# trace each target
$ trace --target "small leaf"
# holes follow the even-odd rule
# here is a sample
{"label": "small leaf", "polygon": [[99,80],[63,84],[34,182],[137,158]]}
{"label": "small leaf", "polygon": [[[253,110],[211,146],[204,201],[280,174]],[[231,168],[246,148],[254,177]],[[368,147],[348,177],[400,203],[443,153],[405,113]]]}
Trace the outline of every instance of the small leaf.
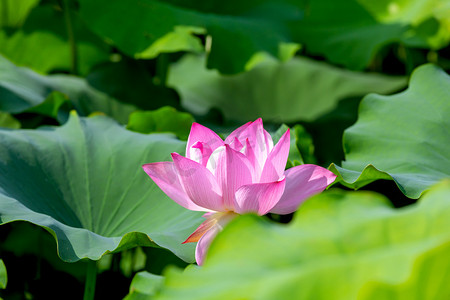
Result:
{"label": "small leaf", "polygon": [[187,140],[191,126],[195,119],[189,113],[179,112],[172,107],[166,106],[154,111],[135,112],[131,114],[127,127],[130,130],[142,133],[152,133],[171,132],[177,135],[182,140]]}
{"label": "small leaf", "polygon": [[123,300],[136,300],[153,299],[153,297],[163,284],[164,277],[157,275],[155,275],[145,271],[136,274],[133,279],[130,286],[130,293]]}
{"label": "small leaf", "polygon": [[2,259],[0,259],[0,289],[5,289],[7,285],[7,272],[6,267]]}
{"label": "small leaf", "polygon": [[42,103],[36,106],[32,107],[24,112],[36,113],[51,117],[58,120],[62,124],[66,122],[69,117],[69,113],[72,108],[72,105],[67,96],[57,91],[55,91],[48,95],[48,97]]}
{"label": "small leaf", "polygon": [[193,34],[204,34],[205,30],[199,27],[181,26],[175,26],[174,30],[168,33],[162,37],[157,40],[146,49],[143,51],[135,54],[135,58],[140,59],[149,59],[156,58],[159,54],[185,51],[192,52],[197,52],[199,53],[204,51],[204,48],[199,38],[194,36]]}
{"label": "small leaf", "polygon": [[19,129],[21,126],[20,122],[11,115],[5,112],[0,111],[0,128],[2,127],[4,128]]}

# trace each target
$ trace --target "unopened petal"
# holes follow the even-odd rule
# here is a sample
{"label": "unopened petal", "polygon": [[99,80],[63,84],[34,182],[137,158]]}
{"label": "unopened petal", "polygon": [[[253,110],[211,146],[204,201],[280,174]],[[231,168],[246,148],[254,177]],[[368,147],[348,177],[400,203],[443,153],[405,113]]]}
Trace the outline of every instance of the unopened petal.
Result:
{"label": "unopened petal", "polygon": [[284,178],[281,180],[276,182],[266,183],[261,183],[246,185],[239,188],[236,192],[236,212],[240,214],[244,213],[253,212],[257,213],[259,215],[263,215],[270,211],[279,201],[284,191],[285,187],[285,180]]}
{"label": "unopened petal", "polygon": [[247,139],[248,139],[254,152],[257,161],[260,165],[262,170],[264,162],[268,155],[269,151],[269,142],[266,135],[263,127],[263,123],[261,117],[253,122],[246,124],[228,136],[224,143],[231,143],[236,136],[243,145]]}
{"label": "unopened petal", "polygon": [[288,214],[294,212],[302,202],[311,196],[325,190],[325,188],[335,180],[336,175],[326,169],[316,165],[306,164],[288,169],[285,173],[286,179],[286,188],[280,200],[270,212],[280,214]]}
{"label": "unopened petal", "polygon": [[265,162],[264,167],[262,171],[260,182],[272,182],[277,180],[283,176],[287,161],[289,153],[290,143],[290,130],[288,129],[280,139],[270,153]]}
{"label": "unopened petal", "polygon": [[218,147],[224,144],[223,140],[213,131],[206,127],[194,122],[191,127],[191,130],[188,139],[186,149],[186,157],[190,159],[190,149],[192,145],[199,141],[208,145],[211,149],[213,151]]}
{"label": "unopened petal", "polygon": [[175,167],[173,162],[158,162],[156,163],[152,163],[146,164],[142,166],[144,170],[163,192],[173,200],[180,205],[190,210],[199,211],[207,211],[209,210],[196,204],[189,198],[181,184]]}
{"label": "unopened petal", "polygon": [[186,193],[193,202],[198,205],[215,211],[219,211],[223,210],[222,195],[221,189],[212,173],[204,166],[194,161],[172,152],[172,156],[180,181],[183,186]]}
{"label": "unopened petal", "polygon": [[243,147],[243,144],[236,138],[229,144],[232,149],[237,151],[241,151]]}

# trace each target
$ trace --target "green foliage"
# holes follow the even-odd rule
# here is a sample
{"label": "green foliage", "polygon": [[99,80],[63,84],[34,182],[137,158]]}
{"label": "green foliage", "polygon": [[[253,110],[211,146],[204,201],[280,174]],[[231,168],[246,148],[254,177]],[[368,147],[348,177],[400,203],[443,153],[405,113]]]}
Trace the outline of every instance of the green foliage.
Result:
{"label": "green foliage", "polygon": [[339,180],[348,186],[356,188],[360,187],[375,180],[392,178],[404,194],[411,198],[417,198],[433,184],[444,178],[450,177],[450,164],[448,158],[450,151],[449,135],[450,129],[450,121],[446,116],[450,115],[450,108],[448,104],[450,92],[450,77],[440,69],[432,65],[426,65],[419,68],[413,73],[408,89],[402,93],[390,96],[369,95],[362,101],[357,123],[345,131],[344,138],[344,149],[346,153],[346,159],[342,164],[342,168],[338,168],[332,165],[330,169],[339,174]]}
{"label": "green foliage", "polygon": [[379,194],[368,192],[346,192],[337,190],[325,192],[307,201],[296,214],[293,222],[287,226],[273,223],[253,215],[246,215],[234,220],[214,241],[203,268],[190,268],[182,272],[172,268],[166,272],[167,277],[158,299],[294,299],[329,299],[331,290],[334,299],[443,299],[450,293],[450,289],[445,283],[450,279],[447,270],[450,265],[448,253],[450,249],[450,238],[447,229],[450,225],[450,181],[445,181],[433,188],[415,205],[399,209],[392,208],[387,199]]}
{"label": "green foliage", "polygon": [[[46,76],[40,75],[28,69],[17,67],[7,60],[0,56],[0,110],[13,113],[19,113],[28,110],[38,110],[43,109],[52,115],[53,109],[46,110],[53,105],[38,108],[34,108],[40,105],[50,96],[52,92],[59,92],[67,96],[79,114],[85,116],[98,111],[111,116],[123,123],[128,122],[128,115],[137,108],[133,105],[122,103],[90,86],[85,79],[80,78],[68,75],[50,75]],[[56,103],[62,103],[60,98]],[[55,100],[48,100],[51,102]]]}
{"label": "green foliage", "polygon": [[0,3],[0,28],[9,27],[17,27],[21,25],[24,21],[28,15],[31,9],[39,3],[39,0],[23,0],[19,1],[11,0],[2,0]]}
{"label": "green foliage", "polygon": [[143,110],[153,110],[165,105],[178,106],[179,101],[178,97],[174,91],[164,86],[155,84],[154,80],[146,69],[149,66],[129,59],[123,58],[121,61],[112,63],[103,64],[93,69],[91,73],[86,78],[89,85],[98,90],[124,103],[132,104],[137,107]]}
{"label": "green foliage", "polygon": [[209,108],[219,108],[228,120],[245,122],[260,117],[267,121],[277,122],[312,121],[334,108],[340,100],[350,97],[361,96],[371,92],[386,93],[395,91],[403,87],[405,83],[404,78],[373,74],[353,72],[336,68],[329,65],[303,58],[295,58],[284,63],[279,62],[273,59],[267,59],[256,66],[248,72],[232,76],[220,75],[216,70],[207,70],[203,65],[203,58],[199,56],[186,55],[182,60],[173,66],[170,71],[168,84],[180,92],[183,106],[198,114],[205,114]]}
{"label": "green foliage", "polygon": [[191,126],[195,119],[188,113],[179,112],[171,107],[163,107],[154,111],[146,111],[142,112],[138,111],[131,114],[127,127],[127,129],[138,132],[143,133],[170,132],[174,133],[182,140],[187,140]]}
{"label": "green foliage", "polygon": [[83,258],[98,259],[105,253],[122,250],[139,245],[146,246],[161,246],[169,249],[188,262],[193,260],[192,245],[180,245],[183,241],[201,220],[198,215],[177,205],[163,194],[141,169],[141,164],[168,159],[170,152],[182,152],[185,145],[169,136],[160,134],[144,135],[127,131],[107,117],[81,118],[73,114],[67,124],[58,128],[45,128],[37,130],[0,131],[0,139],[3,146],[0,153],[0,201],[1,223],[24,220],[46,228],[55,238],[58,244],[58,253],[63,260],[73,262]]}
{"label": "green foliage", "polygon": [[[198,28],[204,28],[213,40],[208,61],[208,67],[217,68],[224,73],[236,73],[244,70],[245,65],[254,53],[262,51],[277,55],[279,42],[288,41],[288,21],[302,12],[301,4],[287,0],[279,1],[266,0],[262,1],[229,1],[220,3],[192,1],[185,2],[175,1],[137,0],[129,1],[124,0],[116,1],[112,5],[110,1],[102,0],[92,1],[86,0],[80,0],[80,13],[82,17],[93,31],[102,36],[108,37],[117,47],[130,56],[142,56],[148,48],[166,38],[168,34],[177,34],[176,26],[182,25]],[[122,23],[120,17],[125,10],[131,22]],[[192,37],[187,43],[183,39],[181,49],[190,49],[185,45],[191,43]],[[102,14],[97,13],[102,10]]]}
{"label": "green foliage", "polygon": [[[7,262],[9,286],[0,290],[0,299],[82,299],[84,286],[87,299],[256,299],[447,299],[450,293],[447,287],[448,273],[450,189],[448,180],[433,188],[433,184],[450,177],[449,116],[450,25],[450,2],[446,0],[313,0],[184,1],[174,0],[0,0],[0,226],[0,288],[7,284],[3,261]],[[304,203],[289,225],[275,224],[257,216],[243,216],[228,225],[213,243],[204,267],[193,266],[195,243],[181,244],[204,219],[172,202],[141,169],[143,163],[170,160],[170,152],[183,153],[193,119],[224,137],[240,125],[261,117],[275,142],[290,127],[291,145],[286,169],[303,163],[327,166],[337,175],[336,186]],[[292,215],[268,215],[281,224],[290,222]],[[335,188],[339,185],[373,192],[343,192]]]}
{"label": "green foliage", "polygon": [[[27,66],[41,73],[47,73],[54,70],[64,70],[69,71],[72,67],[72,53],[68,43],[69,38],[62,9],[53,5],[42,5],[33,9],[23,25],[17,30],[11,33],[4,30],[0,32],[0,53],[5,56],[16,64],[22,66]],[[70,14],[74,33],[76,38],[77,46],[76,52],[77,68],[76,72],[83,74],[87,73],[93,65],[109,60],[108,48],[100,39],[90,32],[80,20],[76,14]],[[9,4],[14,8],[24,0],[19,0]]]}

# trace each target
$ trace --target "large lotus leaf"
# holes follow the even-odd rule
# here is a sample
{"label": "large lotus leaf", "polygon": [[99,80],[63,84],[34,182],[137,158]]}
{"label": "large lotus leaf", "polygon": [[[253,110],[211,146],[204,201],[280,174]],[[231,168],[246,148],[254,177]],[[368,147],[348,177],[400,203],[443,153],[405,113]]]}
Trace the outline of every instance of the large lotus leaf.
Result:
{"label": "large lotus leaf", "polygon": [[93,112],[99,111],[111,116],[122,123],[127,123],[129,114],[137,109],[135,106],[119,102],[119,101],[92,87],[84,79],[69,75],[49,75],[45,76],[23,67],[17,67],[5,58],[0,55],[0,110],[13,113],[19,113],[42,104],[55,91],[65,94],[70,100],[77,111],[81,115],[88,115]]}
{"label": "large lotus leaf", "polygon": [[344,132],[344,148],[346,160],[342,162],[342,168],[331,167],[345,184],[356,188],[378,179],[386,179],[391,177],[405,195],[411,198],[418,198],[424,190],[441,179],[450,177],[450,119],[446,116],[450,116],[450,76],[440,69],[432,65],[425,65],[416,69],[412,75],[408,89],[401,93],[391,96],[369,95],[362,100],[359,112],[358,121]]}
{"label": "large lotus leaf", "polygon": [[127,55],[139,55],[169,33],[176,32],[176,26],[186,26],[205,29],[212,38],[211,52],[208,58],[208,67],[218,69],[224,73],[235,73],[244,70],[245,65],[254,53],[262,51],[277,55],[279,42],[291,42],[289,36],[288,23],[300,19],[303,11],[302,2],[289,0],[276,1],[272,0],[253,1],[183,1],[173,0],[169,1],[147,0],[117,0],[113,2],[106,0],[80,0],[80,14],[90,28],[98,34],[110,40]]}
{"label": "large lotus leaf", "polygon": [[[44,73],[54,70],[59,70],[72,71],[72,55],[63,12],[59,9],[55,9],[53,5],[44,5],[34,8],[23,26],[15,31],[11,34],[5,31],[0,31],[0,53],[7,57],[17,65],[29,67],[39,72]],[[93,65],[109,59],[109,49],[102,41],[86,28],[76,14],[70,14],[75,37],[76,39],[78,72],[85,75]]]}
{"label": "large lotus leaf", "polygon": [[21,1],[13,0],[2,0],[0,3],[0,28],[7,27],[16,27],[21,25],[28,15],[31,9],[39,3],[39,0],[19,0]]}
{"label": "large lotus leaf", "polygon": [[401,77],[395,77],[376,74],[355,72],[339,69],[326,64],[303,58],[294,58],[284,63],[279,62],[273,59],[261,62],[248,72],[231,76],[220,75],[216,70],[207,70],[204,66],[204,61],[201,56],[191,55],[186,55],[181,61],[173,65],[169,75],[168,84],[178,90],[181,95],[183,106],[196,113],[203,114],[213,107],[221,109],[227,119],[245,121],[261,117],[265,120],[278,122],[311,121],[334,108],[341,99],[354,96],[363,96],[370,92],[387,93],[397,90],[405,85],[405,79]]}
{"label": "large lotus leaf", "polygon": [[289,225],[276,224],[255,215],[247,215],[234,219],[213,242],[202,268],[190,268],[183,272],[172,268],[166,274],[166,279],[161,293],[157,299],[331,299],[446,299],[450,293],[450,287],[447,283],[450,278],[450,255],[450,234],[448,230],[450,223],[450,181],[446,181],[429,191],[417,204],[399,209],[392,208],[386,197],[370,192],[354,192],[331,190],[304,202]]}
{"label": "large lotus leaf", "polygon": [[172,201],[155,185],[141,169],[142,164],[152,162],[169,160],[170,152],[182,152],[186,144],[169,135],[157,134],[145,135],[128,131],[114,121],[105,116],[81,118],[73,113],[68,122],[62,127],[50,127],[34,130],[0,131],[0,206],[0,217],[1,223],[24,220],[46,228],[57,239],[58,253],[63,260],[71,262],[84,258],[99,259],[104,253],[121,250],[139,245],[146,246],[159,246],[169,249],[184,260],[193,261],[193,245],[182,245],[183,240],[202,222],[200,215],[185,209]]}

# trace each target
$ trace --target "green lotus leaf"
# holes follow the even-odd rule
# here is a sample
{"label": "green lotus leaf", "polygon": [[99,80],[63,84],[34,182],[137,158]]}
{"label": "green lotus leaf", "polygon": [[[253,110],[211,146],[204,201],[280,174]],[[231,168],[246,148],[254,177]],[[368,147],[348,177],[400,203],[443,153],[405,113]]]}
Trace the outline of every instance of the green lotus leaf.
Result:
{"label": "green lotus leaf", "polygon": [[[59,92],[68,97],[73,106],[80,115],[86,116],[94,112],[101,112],[113,117],[120,122],[126,124],[130,113],[136,110],[135,106],[123,103],[90,86],[85,79],[69,75],[41,75],[29,69],[22,67],[18,67],[0,55],[0,110],[13,113],[20,113],[42,104],[54,91]],[[45,106],[38,109],[44,109],[47,113],[52,113],[51,107],[55,105]]]}
{"label": "green lotus leaf", "polygon": [[204,66],[204,57],[195,55],[186,55],[180,61],[172,66],[169,75],[168,84],[176,89],[181,95],[182,105],[191,111],[200,114],[204,114],[213,107],[221,109],[227,119],[244,122],[261,117],[266,121],[273,121],[278,123],[300,121],[312,121],[334,108],[340,100],[350,97],[363,96],[370,92],[385,93],[393,92],[403,87],[406,83],[404,78],[342,70],[332,66],[305,58],[295,58],[283,63],[273,59],[267,59],[255,66],[249,71],[241,74],[230,76],[221,75],[215,70],[207,70]]}
{"label": "green lotus leaf", "polygon": [[411,198],[417,198],[434,183],[450,176],[450,145],[449,141],[450,121],[446,116],[450,115],[450,76],[440,69],[432,65],[425,65],[416,69],[412,75],[408,89],[401,93],[390,96],[369,95],[362,100],[359,112],[358,121],[344,132],[344,143],[345,159],[342,163],[342,168],[334,166],[329,167],[340,177],[336,182],[341,181],[346,185],[357,188],[378,179],[385,179],[392,178],[404,194]]}
{"label": "green lotus leaf", "polygon": [[136,246],[158,246],[168,249],[184,260],[192,262],[194,245],[182,245],[183,240],[202,222],[199,214],[187,210],[170,200],[148,177],[140,166],[145,163],[168,160],[172,151],[182,153],[186,143],[177,140],[170,135],[158,134],[145,135],[128,131],[111,119],[105,116],[82,118],[73,113],[68,122],[60,127],[47,127],[36,130],[0,131],[0,224],[21,220],[27,221],[45,228],[56,238],[59,256],[65,261],[72,262],[85,258],[96,260],[106,253],[123,250]]}
{"label": "green lotus leaf", "polygon": [[0,289],[5,289],[7,284],[7,272],[6,267],[2,259],[0,259]]}
{"label": "green lotus leaf", "polygon": [[304,202],[289,225],[276,224],[255,215],[245,215],[238,218],[224,228],[223,232],[213,241],[204,265],[200,268],[191,268],[184,271],[172,268],[167,271],[164,285],[158,299],[330,299],[331,293],[333,299],[445,299],[450,293],[448,269],[450,265],[450,235],[448,231],[450,224],[450,181],[445,181],[433,188],[416,204],[399,209],[393,208],[384,196],[372,192],[331,190],[318,195]]}

